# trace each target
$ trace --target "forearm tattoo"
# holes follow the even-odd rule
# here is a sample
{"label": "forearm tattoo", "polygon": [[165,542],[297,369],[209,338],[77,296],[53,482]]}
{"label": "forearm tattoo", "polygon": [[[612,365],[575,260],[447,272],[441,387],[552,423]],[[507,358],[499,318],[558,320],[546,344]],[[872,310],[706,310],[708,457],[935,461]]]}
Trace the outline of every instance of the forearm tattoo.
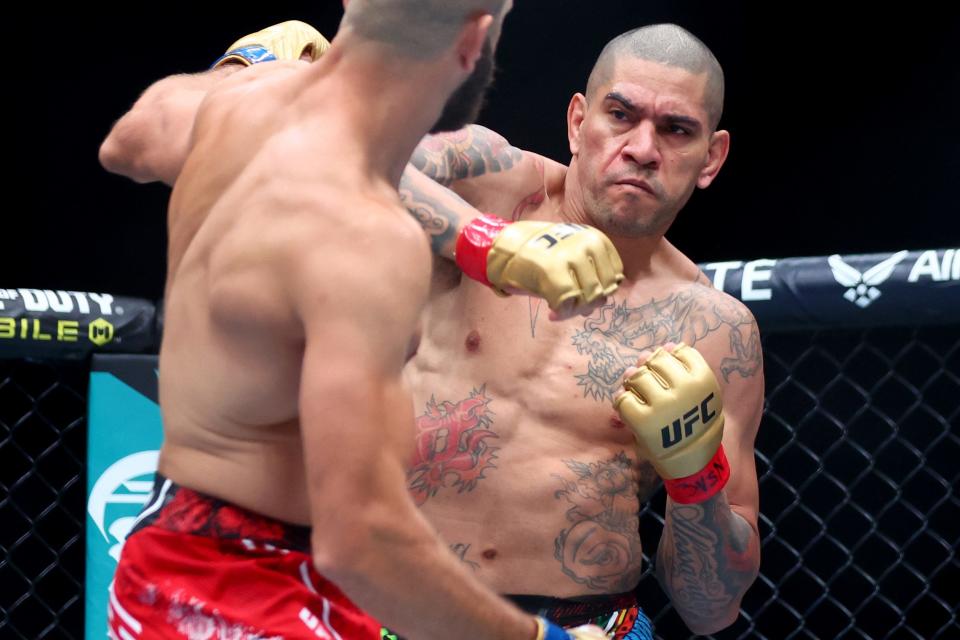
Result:
{"label": "forearm tattoo", "polygon": [[455,193],[449,191],[442,196],[449,201],[445,203],[440,197],[423,191],[405,174],[400,183],[399,193],[401,200],[411,214],[428,234],[434,255],[445,255],[452,252],[462,214],[449,205],[459,205],[472,212],[473,208]]}
{"label": "forearm tattoo", "polygon": [[664,529],[658,549],[656,567],[659,580],[669,595],[674,606],[692,627],[712,622],[727,616],[756,578],[759,559],[759,541],[752,527],[741,517],[732,511],[722,493],[703,503],[690,505],[668,502]]}

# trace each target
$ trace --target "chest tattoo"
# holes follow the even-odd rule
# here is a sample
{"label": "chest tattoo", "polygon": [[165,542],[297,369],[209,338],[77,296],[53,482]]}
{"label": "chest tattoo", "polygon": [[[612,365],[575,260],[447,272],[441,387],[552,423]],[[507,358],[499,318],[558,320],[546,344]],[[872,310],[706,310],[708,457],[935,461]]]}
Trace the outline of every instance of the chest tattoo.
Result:
{"label": "chest tattoo", "polygon": [[722,359],[720,372],[726,382],[734,371],[744,377],[752,375],[759,369],[761,361],[761,346],[756,326],[749,314],[734,302],[705,296],[698,292],[699,285],[638,306],[628,306],[626,302],[610,302],[584,321],[583,329],[575,332],[572,342],[578,353],[587,356],[586,370],[574,375],[578,385],[583,388],[583,395],[601,402],[610,402],[620,386],[626,368],[636,365],[639,354],[646,349],[653,349],[667,342],[683,342],[692,347],[712,332],[720,330],[729,332],[730,356]]}

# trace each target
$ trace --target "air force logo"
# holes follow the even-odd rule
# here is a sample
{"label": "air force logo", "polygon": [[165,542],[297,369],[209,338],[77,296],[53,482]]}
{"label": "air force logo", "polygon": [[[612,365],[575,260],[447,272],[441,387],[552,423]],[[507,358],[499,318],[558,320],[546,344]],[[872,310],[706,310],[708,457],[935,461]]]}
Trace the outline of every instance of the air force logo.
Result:
{"label": "air force logo", "polygon": [[905,250],[897,253],[862,273],[855,268],[844,262],[840,255],[835,254],[828,257],[828,263],[836,281],[847,288],[842,297],[862,308],[866,308],[882,294],[877,287],[888,279],[892,274],[896,265],[906,258],[909,252]]}
{"label": "air force logo", "polygon": [[[88,503],[88,513],[107,544],[116,541],[109,549],[109,555],[118,561],[123,544],[133,526],[141,506],[147,502],[153,486],[153,477],[157,468],[158,450],[138,452],[120,459],[105,470],[97,480],[91,491]],[[122,509],[110,509],[122,515],[108,520],[107,515],[108,505],[132,505]]]}

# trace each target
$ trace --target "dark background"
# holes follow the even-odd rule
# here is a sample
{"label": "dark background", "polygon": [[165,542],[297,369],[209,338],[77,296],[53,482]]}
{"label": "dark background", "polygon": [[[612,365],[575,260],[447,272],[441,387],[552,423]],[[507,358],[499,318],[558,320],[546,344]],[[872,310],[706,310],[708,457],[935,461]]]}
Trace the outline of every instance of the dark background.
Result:
{"label": "dark background", "polygon": [[[696,195],[667,236],[696,261],[917,249],[960,246],[960,207],[952,188],[960,182],[960,70],[960,22],[955,9],[933,7],[933,3],[880,4],[739,2],[518,0],[506,23],[498,55],[500,73],[480,122],[505,134],[515,145],[568,161],[564,115],[570,94],[583,88],[594,59],[608,39],[635,26],[662,21],[678,22],[707,42],[726,70],[727,100],[722,126],[732,132],[732,153],[714,186]],[[38,5],[10,37],[5,75],[7,104],[15,112],[6,119],[8,208],[3,218],[2,286],[90,290],[155,298],[161,296],[164,265],[166,186],[138,185],[103,171],[97,163],[97,147],[111,126],[150,82],[172,73],[201,71],[239,35],[294,16],[312,22],[327,35],[334,34],[342,11],[338,0],[234,6],[181,3],[66,6],[60,9]]]}

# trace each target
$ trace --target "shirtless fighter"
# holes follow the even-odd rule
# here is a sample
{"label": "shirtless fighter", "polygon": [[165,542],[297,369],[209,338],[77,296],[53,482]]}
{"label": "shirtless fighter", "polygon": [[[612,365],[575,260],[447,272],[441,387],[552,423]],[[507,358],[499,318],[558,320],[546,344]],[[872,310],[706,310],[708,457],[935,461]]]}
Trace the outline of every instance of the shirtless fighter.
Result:
{"label": "shirtless fighter", "polygon": [[[422,176],[407,176],[400,188],[406,203],[433,237],[435,251],[452,258],[460,227],[500,228],[505,220],[561,221],[594,225],[610,236],[623,260],[626,278],[612,300],[588,318],[547,323],[538,300],[497,297],[448,263],[435,265],[434,288],[418,353],[406,369],[417,407],[417,456],[408,477],[410,490],[423,512],[476,575],[528,609],[567,625],[602,620],[614,638],[643,638],[648,626],[632,592],[642,572],[638,512],[660,478],[668,485],[665,525],[656,554],[656,574],[676,610],[695,634],[710,634],[732,623],[759,567],[758,490],[753,447],[763,407],[762,355],[757,326],[747,308],[713,287],[696,266],[663,236],[694,190],[711,185],[728,155],[729,133],[717,128],[723,105],[723,74],[715,58],[700,40],[675,25],[654,25],[623,34],[605,46],[583,93],[573,96],[567,112],[570,166],[510,146],[501,136],[479,126],[428,138],[415,151],[413,164],[467,201],[437,189]],[[484,266],[457,255],[467,273]],[[497,214],[475,220],[476,210]]]}
{"label": "shirtless fighter", "polygon": [[[381,628],[372,616],[414,638],[538,639],[603,637],[589,628],[567,632],[524,613],[484,588],[441,542],[406,491],[405,472],[415,434],[410,397],[400,373],[429,284],[429,251],[422,232],[402,206],[395,187],[416,143],[440,115],[446,100],[491,49],[510,0],[351,0],[337,39],[318,62],[277,61],[232,74],[208,93],[197,115],[169,207],[170,239],[164,334],[160,357],[160,396],[165,436],[154,493],[125,544],[110,595],[111,638],[378,638]],[[231,55],[244,64],[270,58],[273,32],[239,44]],[[304,31],[298,51],[314,57],[325,44]],[[462,116],[446,118],[462,127]]]}

